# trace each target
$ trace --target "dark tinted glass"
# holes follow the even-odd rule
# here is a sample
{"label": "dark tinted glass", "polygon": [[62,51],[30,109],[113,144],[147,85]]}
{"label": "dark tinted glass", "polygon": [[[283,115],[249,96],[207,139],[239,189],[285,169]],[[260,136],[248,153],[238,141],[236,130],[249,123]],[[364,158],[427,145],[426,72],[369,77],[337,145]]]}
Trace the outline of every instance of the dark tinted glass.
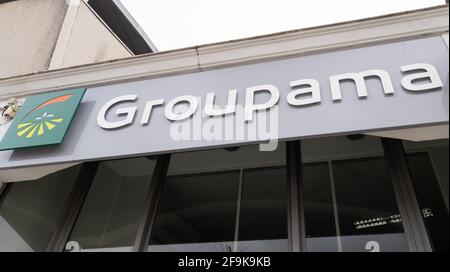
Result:
{"label": "dark tinted glass", "polygon": [[268,152],[259,150],[257,145],[172,154],[168,170],[168,176],[165,182],[150,240],[148,251],[288,251],[287,230],[287,218],[286,214],[287,204],[285,157],[285,145],[280,143],[276,150]]}
{"label": "dark tinted glass", "polygon": [[382,251],[408,251],[408,246],[401,222],[390,177],[387,168],[385,160],[382,158],[378,159],[367,159],[333,162],[333,172],[334,180],[342,248],[343,251],[363,251],[371,248]]}
{"label": "dark tinted glass", "polygon": [[287,190],[286,167],[279,167],[277,168],[268,168],[244,170],[243,174],[242,193],[240,204],[239,217],[239,230],[237,251],[288,251],[287,230]]}
{"label": "dark tinted glass", "polygon": [[[151,237],[149,251],[227,251],[234,239],[239,177],[239,171],[226,171],[228,172],[185,175],[168,177],[164,186],[155,223]],[[229,242],[229,244],[220,243],[216,242]]]}
{"label": "dark tinted glass", "polygon": [[333,205],[329,168],[327,163],[317,163],[315,164],[308,164],[303,166],[304,193],[305,205],[305,222],[307,242],[307,251],[337,251],[336,225],[334,220]]}
{"label": "dark tinted glass", "polygon": [[411,175],[419,205],[422,211],[432,245],[434,251],[448,251],[449,243],[449,238],[448,234],[449,230],[448,211],[445,205],[439,183],[429,156],[428,153],[422,152],[424,153],[407,154],[407,158]]}
{"label": "dark tinted glass", "polygon": [[409,251],[405,234],[404,234],[391,179],[388,169],[380,139],[365,135],[349,135],[343,136],[304,140],[301,147],[303,166],[305,209],[305,220],[308,251]]}

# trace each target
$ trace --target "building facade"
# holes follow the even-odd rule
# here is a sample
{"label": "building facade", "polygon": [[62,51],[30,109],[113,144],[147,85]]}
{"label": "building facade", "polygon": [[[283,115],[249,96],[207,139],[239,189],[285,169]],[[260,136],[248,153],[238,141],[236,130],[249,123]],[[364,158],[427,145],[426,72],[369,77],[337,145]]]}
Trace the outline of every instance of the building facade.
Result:
{"label": "building facade", "polygon": [[[13,53],[3,55],[0,70],[0,97],[6,105],[0,150],[0,251],[219,251],[223,252],[262,251],[448,251],[448,5],[372,18],[158,53],[120,3],[96,1],[21,1],[0,4],[0,20],[13,20],[2,13],[25,12],[21,5],[43,5],[54,13],[39,31],[29,28],[35,35],[31,43],[21,43],[12,26],[0,32],[19,46],[0,42],[0,46]],[[49,33],[44,55],[32,52],[44,38],[39,32]],[[25,49],[31,58],[19,53]]]}

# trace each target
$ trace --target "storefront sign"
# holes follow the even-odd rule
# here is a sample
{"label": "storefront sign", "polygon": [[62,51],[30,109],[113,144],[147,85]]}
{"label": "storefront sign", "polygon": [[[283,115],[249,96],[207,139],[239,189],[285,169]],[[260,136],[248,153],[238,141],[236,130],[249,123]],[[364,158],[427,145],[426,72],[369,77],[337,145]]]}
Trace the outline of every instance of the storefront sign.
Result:
{"label": "storefront sign", "polygon": [[[194,73],[145,80],[87,89],[64,143],[56,145],[0,152],[0,169],[34,165],[95,160],[156,154],[255,143],[265,140],[289,140],[325,136],[358,133],[433,125],[448,124],[448,77],[449,69],[448,50],[441,37],[427,37],[419,39],[338,51]],[[264,123],[270,123],[267,127],[270,132],[263,137],[255,137],[254,128],[260,129]]]}
{"label": "storefront sign", "polygon": [[[191,95],[178,96],[169,101],[164,108],[164,117],[171,121],[180,121],[192,117],[196,111],[203,111],[207,116],[212,117],[236,113],[237,89],[228,90],[226,106],[214,105],[216,94],[212,92],[206,94],[204,109],[199,109],[200,99]],[[355,83],[356,95],[359,99],[368,97],[366,78],[374,77],[380,80],[382,93],[392,96],[395,92],[391,78],[387,71],[379,69],[373,69],[357,73],[348,73],[330,76],[329,80],[332,100],[337,101],[342,99],[341,82],[346,81],[351,81]],[[399,67],[405,75],[401,80],[402,91],[419,92],[438,90],[444,86],[436,69],[433,65],[425,63],[417,63]],[[245,90],[244,121],[252,121],[255,111],[264,110],[269,110],[280,103],[280,93],[279,88],[273,85],[267,84],[248,87]],[[104,104],[97,116],[97,124],[104,129],[115,129],[132,124],[136,118],[137,106],[129,106],[125,108],[117,108],[115,114],[121,119],[113,122],[108,121],[106,115],[114,106],[123,102],[135,102],[138,98],[138,94],[130,94],[113,98]],[[287,95],[285,99],[290,106],[305,106],[320,103],[322,99],[319,81],[309,78],[290,81],[289,85],[292,90]],[[154,100],[146,101],[140,123],[144,125],[148,124],[154,107],[165,105],[165,98],[160,98]],[[255,96],[260,92],[267,92],[269,97],[264,103],[255,104]],[[174,112],[175,106],[181,103],[188,103],[188,108],[181,113]]]}

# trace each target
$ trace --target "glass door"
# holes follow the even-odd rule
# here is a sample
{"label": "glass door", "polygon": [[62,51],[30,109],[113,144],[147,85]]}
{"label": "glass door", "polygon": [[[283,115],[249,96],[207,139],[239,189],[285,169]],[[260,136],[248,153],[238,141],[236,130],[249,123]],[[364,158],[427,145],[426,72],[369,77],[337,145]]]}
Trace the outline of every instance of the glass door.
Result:
{"label": "glass door", "polygon": [[258,146],[250,146],[228,149],[222,149],[173,154],[169,165],[168,174],[160,200],[157,215],[152,230],[148,251],[217,251],[222,252],[261,251],[288,251],[287,228],[287,188],[284,146],[280,144],[277,150],[269,152],[262,152],[258,150]]}
{"label": "glass door", "polygon": [[364,136],[356,137],[337,137],[302,141],[303,176],[305,203],[306,242],[308,251],[408,251],[408,243],[403,229],[390,175],[389,174],[380,139],[375,137]]}

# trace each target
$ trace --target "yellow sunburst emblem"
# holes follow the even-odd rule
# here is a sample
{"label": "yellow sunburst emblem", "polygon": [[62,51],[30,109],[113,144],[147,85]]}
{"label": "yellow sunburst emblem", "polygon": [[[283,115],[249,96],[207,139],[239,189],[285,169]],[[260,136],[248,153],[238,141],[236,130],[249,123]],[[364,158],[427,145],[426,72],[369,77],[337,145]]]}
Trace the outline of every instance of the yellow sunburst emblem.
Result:
{"label": "yellow sunburst emblem", "polygon": [[20,137],[32,138],[34,136],[41,136],[47,131],[51,130],[57,126],[57,124],[62,122],[64,118],[55,118],[54,114],[49,114],[48,115],[46,111],[41,117],[36,117],[34,122],[27,122],[19,123],[16,128],[17,130],[17,135]]}

